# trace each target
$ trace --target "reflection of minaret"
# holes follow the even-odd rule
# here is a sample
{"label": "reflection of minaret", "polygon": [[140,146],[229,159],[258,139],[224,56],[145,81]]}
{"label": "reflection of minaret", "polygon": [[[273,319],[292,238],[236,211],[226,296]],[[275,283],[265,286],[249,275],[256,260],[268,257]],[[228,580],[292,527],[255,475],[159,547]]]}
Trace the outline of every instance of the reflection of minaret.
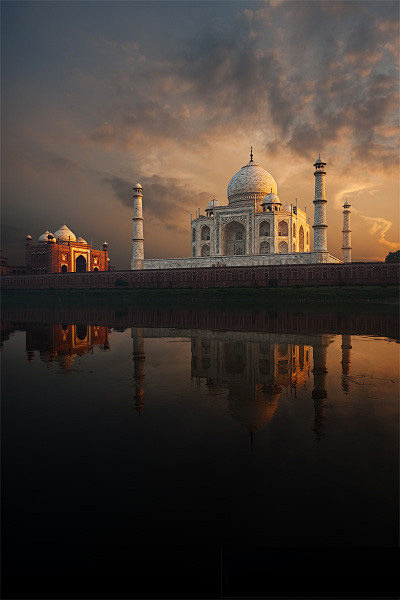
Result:
{"label": "reflection of minaret", "polygon": [[326,385],[327,369],[327,349],[329,344],[329,340],[326,335],[322,335],[320,341],[315,343],[313,347],[313,364],[314,388],[312,392],[312,398],[314,401],[314,409],[315,413],[314,420],[314,429],[317,439],[321,438],[323,435],[324,411],[325,400],[327,397]]}
{"label": "reflection of minaret", "polygon": [[342,334],[342,359],[341,363],[342,365],[342,388],[346,395],[349,391],[349,378],[351,358],[351,335],[347,334]]}
{"label": "reflection of minaret", "polygon": [[145,366],[144,342],[142,328],[131,328],[131,334],[133,341],[133,354],[134,370],[135,392],[135,407],[138,412],[141,412],[144,408],[144,392]]}

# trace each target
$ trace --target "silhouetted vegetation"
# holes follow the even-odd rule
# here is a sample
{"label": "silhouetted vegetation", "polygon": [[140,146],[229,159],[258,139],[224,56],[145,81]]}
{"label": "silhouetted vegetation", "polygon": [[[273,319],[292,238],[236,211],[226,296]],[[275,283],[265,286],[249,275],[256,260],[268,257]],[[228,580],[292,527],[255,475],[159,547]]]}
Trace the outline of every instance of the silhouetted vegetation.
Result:
{"label": "silhouetted vegetation", "polygon": [[393,252],[388,252],[390,253],[386,256],[385,261],[387,263],[400,263],[400,250]]}

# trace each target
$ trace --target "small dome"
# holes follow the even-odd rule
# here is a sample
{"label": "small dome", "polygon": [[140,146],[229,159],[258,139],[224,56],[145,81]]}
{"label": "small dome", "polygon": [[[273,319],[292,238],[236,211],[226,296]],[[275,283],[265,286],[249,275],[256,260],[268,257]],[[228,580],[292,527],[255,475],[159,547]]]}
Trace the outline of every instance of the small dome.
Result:
{"label": "small dome", "polygon": [[212,200],[208,202],[206,209],[207,210],[211,210],[215,207],[222,206],[220,202],[219,201],[215,199],[215,195]]}
{"label": "small dome", "polygon": [[235,203],[245,200],[261,200],[272,190],[276,195],[277,191],[277,185],[271,174],[267,172],[264,168],[256,164],[251,160],[248,164],[244,166],[233,176],[228,185],[227,192],[229,204]]}
{"label": "small dome", "polygon": [[57,242],[66,242],[70,241],[72,242],[76,242],[76,237],[74,233],[64,224],[60,229],[55,232],[55,237]]}
{"label": "small dome", "polygon": [[38,242],[43,243],[45,243],[49,241],[48,235],[54,235],[52,234],[47,229],[40,237],[39,235]]}
{"label": "small dome", "polygon": [[351,207],[351,203],[350,205],[349,201],[346,200],[346,201],[343,206],[345,208]]}
{"label": "small dome", "polygon": [[322,159],[320,153],[314,164],[315,167],[318,164],[322,164],[326,165],[326,161]]}
{"label": "small dome", "polygon": [[274,193],[273,193],[271,189],[271,192],[265,196],[263,200],[262,205],[270,203],[281,204],[279,197]]}
{"label": "small dome", "polygon": [[79,243],[86,244],[87,244],[87,242],[83,237],[79,236],[76,241]]}

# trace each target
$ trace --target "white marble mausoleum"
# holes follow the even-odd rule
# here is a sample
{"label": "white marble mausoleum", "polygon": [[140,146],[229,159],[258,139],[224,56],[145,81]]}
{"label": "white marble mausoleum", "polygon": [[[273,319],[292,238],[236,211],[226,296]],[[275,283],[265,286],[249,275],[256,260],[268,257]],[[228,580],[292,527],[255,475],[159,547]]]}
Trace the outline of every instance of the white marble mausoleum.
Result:
{"label": "white marble mausoleum", "polygon": [[[278,264],[297,264],[338,263],[343,262],[329,253],[327,246],[327,233],[325,188],[326,162],[319,156],[314,165],[315,186],[314,209],[314,242],[311,248],[310,226],[307,221],[307,214],[298,208],[297,204],[283,204],[279,198],[275,178],[261,166],[255,163],[251,150],[250,161],[239,170],[231,179],[227,187],[228,204],[223,205],[215,197],[206,205],[205,214],[196,213],[196,218],[191,220],[191,256],[186,258],[156,259],[144,259],[143,219],[142,210],[143,189],[139,182],[133,189],[134,208],[133,227],[133,250],[131,269],[149,269],[188,268],[222,266],[250,266]],[[349,225],[346,225],[346,247],[348,256],[351,249]]]}

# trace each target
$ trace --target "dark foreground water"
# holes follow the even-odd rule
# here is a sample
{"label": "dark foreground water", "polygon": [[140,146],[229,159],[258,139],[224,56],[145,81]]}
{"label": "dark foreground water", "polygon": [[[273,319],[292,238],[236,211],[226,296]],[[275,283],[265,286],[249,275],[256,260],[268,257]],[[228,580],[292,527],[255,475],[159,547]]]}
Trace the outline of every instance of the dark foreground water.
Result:
{"label": "dark foreground water", "polygon": [[3,543],[5,598],[153,598],[315,596],[397,596],[392,580],[398,537],[397,419],[399,374],[398,320],[397,316],[347,309],[299,312],[297,308],[254,312],[218,310],[5,309],[3,353]]}

